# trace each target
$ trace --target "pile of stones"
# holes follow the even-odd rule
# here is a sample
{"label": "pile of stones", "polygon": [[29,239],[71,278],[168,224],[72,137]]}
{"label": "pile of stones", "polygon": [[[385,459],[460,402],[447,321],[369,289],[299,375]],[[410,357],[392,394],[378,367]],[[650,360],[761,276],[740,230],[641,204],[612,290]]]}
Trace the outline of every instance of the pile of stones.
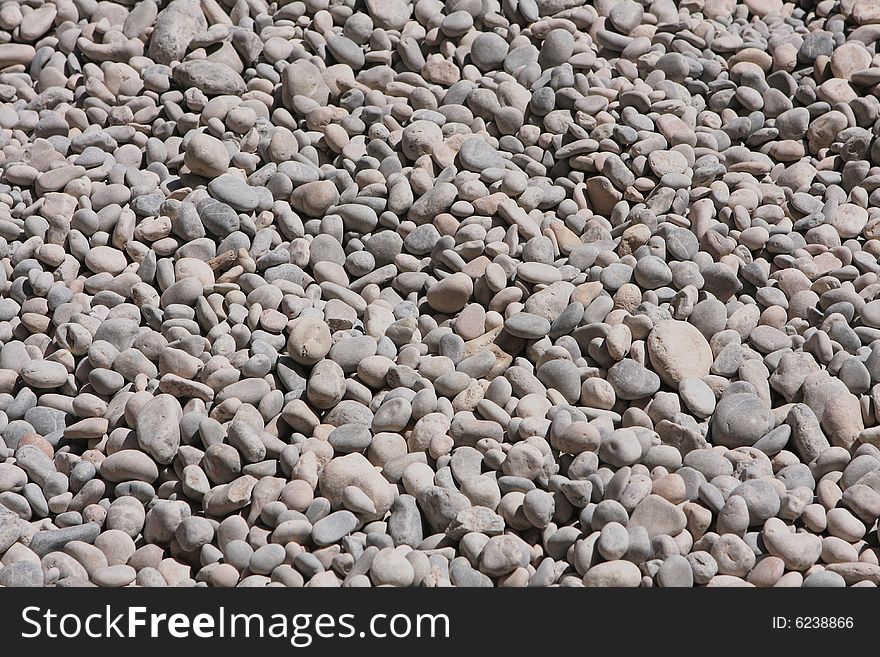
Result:
{"label": "pile of stones", "polygon": [[0,586],[819,586],[876,586],[880,581],[880,57],[879,0],[8,0],[0,9]]}

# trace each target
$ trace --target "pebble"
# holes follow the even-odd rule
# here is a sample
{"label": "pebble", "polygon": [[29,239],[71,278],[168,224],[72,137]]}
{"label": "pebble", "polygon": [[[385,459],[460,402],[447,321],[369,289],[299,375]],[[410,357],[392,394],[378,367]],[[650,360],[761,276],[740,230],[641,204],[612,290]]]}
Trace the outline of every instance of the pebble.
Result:
{"label": "pebble", "polygon": [[524,312],[520,312],[507,319],[504,324],[505,330],[513,336],[530,340],[536,340],[546,336],[549,331],[551,326],[549,321],[539,316]]}
{"label": "pebble", "polygon": [[659,390],[661,384],[660,377],[654,372],[641,365],[637,361],[630,359],[624,359],[608,369],[608,381],[617,397],[624,400],[635,400],[649,397]]}
{"label": "pebble", "polygon": [[641,573],[637,565],[629,561],[621,560],[613,560],[596,564],[587,571],[583,578],[583,584],[587,587],[626,587],[631,588],[638,587],[641,582]]}
{"label": "pebble", "polygon": [[714,393],[710,387],[702,379],[695,377],[685,377],[679,383],[679,395],[686,406],[697,418],[706,418],[711,416],[716,406],[716,401]]}
{"label": "pebble", "polygon": [[768,518],[763,527],[762,537],[769,552],[783,560],[787,569],[798,571],[806,571],[818,561],[822,551],[822,541],[819,537],[809,533],[800,532],[792,533],[783,521],[777,518]]}
{"label": "pebble", "polygon": [[750,479],[740,484],[730,492],[731,496],[739,497],[744,500],[748,511],[749,525],[759,525],[768,519],[775,516],[779,513],[780,505],[778,491],[769,480],[761,479]]}
{"label": "pebble", "polygon": [[719,536],[713,544],[710,552],[718,567],[718,574],[743,578],[753,569],[756,563],[756,555],[741,537],[729,533]]}
{"label": "pebble", "polygon": [[642,452],[642,446],[635,432],[627,429],[620,429],[612,432],[602,440],[599,450],[600,459],[610,464],[619,467],[633,465],[640,460]]}
{"label": "pebble", "polygon": [[663,561],[657,571],[656,576],[658,586],[665,588],[688,588],[694,586],[694,572],[690,564],[684,556],[678,555],[673,555]]}
{"label": "pebble", "polygon": [[719,401],[712,416],[711,425],[713,441],[717,444],[732,449],[740,447],[751,447],[774,428],[775,420],[769,406],[759,396],[746,392],[726,395]]}
{"label": "pebble", "polygon": [[216,138],[203,132],[193,135],[189,138],[184,155],[184,164],[192,173],[207,178],[214,178],[227,172],[231,159],[223,142]]}
{"label": "pebble", "polygon": [[442,313],[454,313],[464,308],[473,292],[473,283],[470,277],[463,273],[457,272],[433,285],[427,290],[427,300],[431,307]]}
{"label": "pebble", "polygon": [[100,467],[101,476],[110,482],[141,481],[151,483],[158,478],[159,473],[157,464],[146,454],[136,449],[125,449],[110,455],[101,462]]}
{"label": "pebble", "polygon": [[372,463],[359,453],[352,453],[345,456],[334,458],[324,468],[318,481],[320,491],[335,509],[341,506],[345,488],[350,485],[355,486],[362,490],[373,503],[376,509],[375,518],[381,518],[390,509],[394,499],[394,490]]}
{"label": "pebble", "polygon": [[390,547],[379,550],[372,559],[370,567],[370,577],[374,585],[379,586],[408,587],[413,584],[415,577],[415,570],[411,562],[399,551]]}
{"label": "pebble", "polygon": [[675,536],[685,528],[686,518],[682,509],[666,500],[658,495],[651,494],[644,498],[635,508],[630,517],[630,526],[642,526],[647,530],[649,538],[664,535]]}
{"label": "pebble", "polygon": [[713,360],[711,348],[702,333],[689,323],[671,320],[665,320],[656,324],[647,339],[647,346],[651,364],[663,382],[676,388],[683,379],[690,377],[700,377],[708,375]]}
{"label": "pebble", "polygon": [[480,571],[490,576],[502,576],[510,573],[518,567],[525,567],[530,561],[528,546],[516,535],[504,535],[491,537],[480,554]]}
{"label": "pebble", "polygon": [[180,445],[180,429],[179,424],[182,415],[179,403],[173,396],[166,394],[160,394],[146,402],[140,410],[137,417],[136,429],[138,444],[143,450],[157,462],[163,464],[170,463],[176,455]]}
{"label": "pebble", "polygon": [[358,524],[358,520],[356,516],[349,511],[336,511],[315,523],[312,529],[312,540],[319,546],[332,545],[354,530]]}
{"label": "pebble", "polygon": [[172,69],[172,76],[175,82],[186,88],[196,88],[207,96],[239,95],[244,93],[245,85],[240,75],[226,64],[204,60],[189,60],[179,64]]}
{"label": "pebble", "polygon": [[132,567],[125,564],[116,564],[97,569],[91,575],[91,579],[97,586],[108,588],[116,588],[128,586],[136,579],[137,571]]}
{"label": "pebble", "polygon": [[39,563],[35,563],[27,560],[20,560],[3,566],[0,570],[0,585],[11,588],[35,588],[44,586],[45,579],[44,574]]}
{"label": "pebble", "polygon": [[100,527],[92,522],[58,529],[39,531],[32,536],[29,548],[36,554],[41,557],[51,552],[62,551],[67,544],[73,541],[80,541],[91,545],[96,539],[100,531]]}

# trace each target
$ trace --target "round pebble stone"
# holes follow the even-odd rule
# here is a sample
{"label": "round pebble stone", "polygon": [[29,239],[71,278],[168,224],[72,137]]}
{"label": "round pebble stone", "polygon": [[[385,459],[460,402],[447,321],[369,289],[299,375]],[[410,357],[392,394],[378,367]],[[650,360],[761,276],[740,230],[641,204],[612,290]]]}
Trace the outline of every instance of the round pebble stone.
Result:
{"label": "round pebble stone", "polygon": [[444,279],[429,288],[427,296],[428,302],[432,307],[441,312],[448,313],[456,312],[464,308],[473,290],[473,282],[467,275],[459,272]]}
{"label": "round pebble stone", "polygon": [[700,377],[708,374],[713,361],[712,352],[705,338],[696,327],[686,322],[666,320],[656,324],[647,339],[648,353],[653,367],[664,383],[676,387],[687,377]]}
{"label": "round pebble stone", "polygon": [[658,570],[656,576],[658,586],[666,588],[688,588],[693,586],[694,582],[694,574],[690,564],[684,556],[678,555],[674,555],[663,561]]}
{"label": "round pebble stone", "polygon": [[760,397],[747,393],[736,393],[723,396],[718,403],[712,416],[711,428],[713,440],[718,444],[729,448],[733,448],[753,445],[775,427],[775,421],[770,409]]}
{"label": "round pebble stone", "polygon": [[640,586],[641,580],[641,573],[638,567],[631,562],[622,560],[613,560],[596,564],[587,571],[583,578],[583,584],[587,587],[625,587],[632,588]]}
{"label": "round pebble stone", "polygon": [[188,140],[184,156],[184,164],[193,174],[207,178],[213,178],[226,173],[231,160],[228,150],[222,141],[203,132],[199,132],[192,135]]}
{"label": "round pebble stone", "polygon": [[393,548],[384,548],[373,557],[370,568],[370,577],[375,586],[384,586],[407,587],[412,585],[415,577],[414,568],[404,554]]}
{"label": "round pebble stone", "polygon": [[679,384],[679,394],[686,407],[695,415],[701,418],[710,417],[715,409],[716,405],[716,400],[715,395],[711,388],[700,378],[692,377],[686,377],[681,380]]}
{"label": "round pebble stone", "polygon": [[127,586],[135,580],[136,574],[135,569],[130,566],[123,564],[116,564],[97,569],[91,575],[91,579],[97,586],[108,588],[115,588]]}

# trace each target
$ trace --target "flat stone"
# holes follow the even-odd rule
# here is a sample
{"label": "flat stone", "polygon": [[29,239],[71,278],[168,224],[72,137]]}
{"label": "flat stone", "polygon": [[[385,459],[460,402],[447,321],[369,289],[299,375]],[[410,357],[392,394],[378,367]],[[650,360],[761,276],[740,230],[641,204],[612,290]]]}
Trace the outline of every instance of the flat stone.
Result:
{"label": "flat stone", "polygon": [[332,513],[318,521],[314,525],[312,529],[312,540],[319,546],[326,546],[337,542],[350,533],[358,526],[359,522],[356,516],[349,511],[343,510]]}

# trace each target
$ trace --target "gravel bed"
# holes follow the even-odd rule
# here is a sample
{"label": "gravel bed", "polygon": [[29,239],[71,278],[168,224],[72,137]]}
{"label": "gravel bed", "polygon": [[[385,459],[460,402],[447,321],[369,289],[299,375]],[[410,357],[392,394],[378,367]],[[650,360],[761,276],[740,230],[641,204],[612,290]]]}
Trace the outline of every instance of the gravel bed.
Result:
{"label": "gravel bed", "polygon": [[0,586],[147,587],[586,586],[876,586],[880,581],[880,112],[879,0],[275,0],[6,0],[0,11]]}

